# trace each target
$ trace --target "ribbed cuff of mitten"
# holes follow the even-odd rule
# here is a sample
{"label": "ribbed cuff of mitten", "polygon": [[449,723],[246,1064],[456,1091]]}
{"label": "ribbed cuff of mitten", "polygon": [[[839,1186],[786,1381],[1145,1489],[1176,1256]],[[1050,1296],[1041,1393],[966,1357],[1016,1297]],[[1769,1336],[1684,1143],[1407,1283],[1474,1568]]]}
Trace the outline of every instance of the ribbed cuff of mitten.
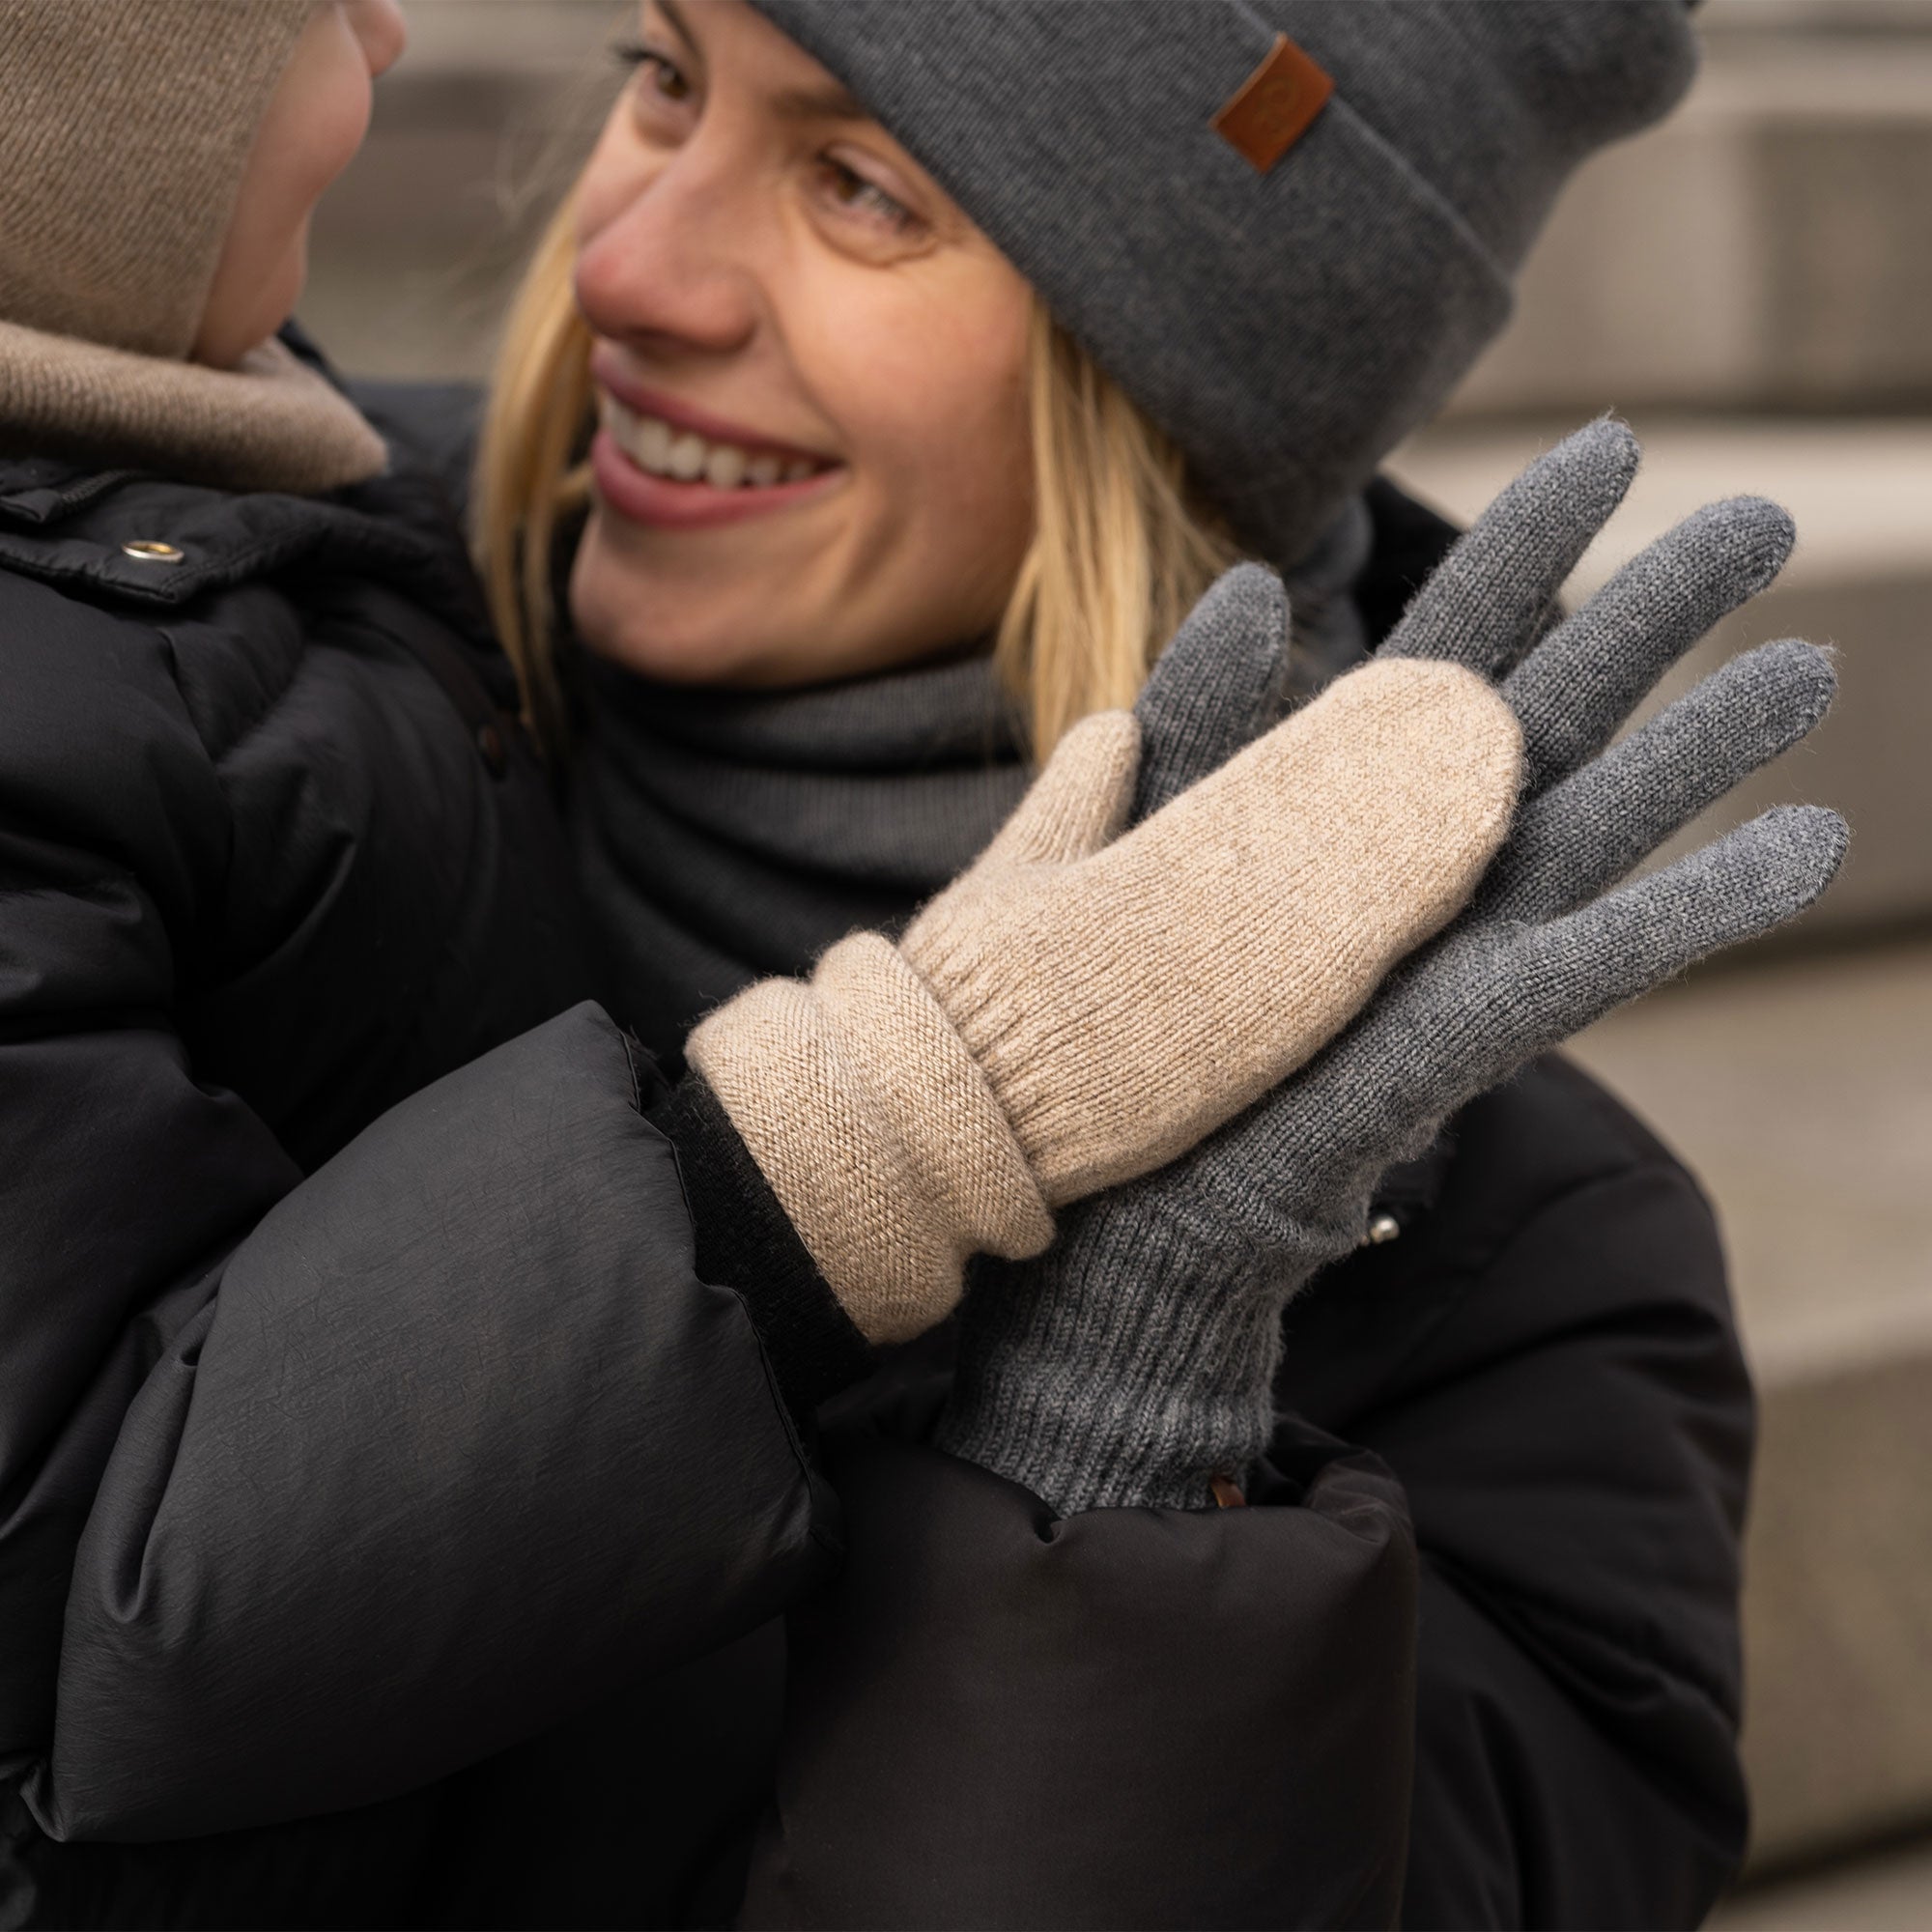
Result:
{"label": "ribbed cuff of mitten", "polygon": [[1282,1306],[1299,1282],[1282,1258],[1231,1244],[1208,1222],[1193,1226],[1122,1189],[1068,1211],[1062,1240],[1044,1260],[1020,1268],[988,1265],[977,1276],[953,1391],[936,1437],[939,1447],[1020,1482],[1065,1514],[1104,1507],[1207,1507],[1216,1475],[1239,1482],[1271,1438]]}
{"label": "ribbed cuff of mitten", "polygon": [[826,1400],[872,1372],[874,1352],[834,1294],[718,1100],[700,1076],[691,1073],[649,1110],[649,1119],[675,1148],[696,1238],[696,1263],[700,1279],[736,1291],[752,1317],[787,1406],[802,1423]]}
{"label": "ribbed cuff of mitten", "polygon": [[876,934],[858,934],[830,949],[809,984],[777,979],[753,985],[703,1022],[691,1037],[686,1057],[708,1083],[820,1271],[858,1329],[874,1344],[906,1341],[942,1321],[958,1301],[966,1261],[977,1252],[1015,1258],[1040,1253],[1052,1239],[1053,1222],[1004,1112],[945,1014],[895,948]]}

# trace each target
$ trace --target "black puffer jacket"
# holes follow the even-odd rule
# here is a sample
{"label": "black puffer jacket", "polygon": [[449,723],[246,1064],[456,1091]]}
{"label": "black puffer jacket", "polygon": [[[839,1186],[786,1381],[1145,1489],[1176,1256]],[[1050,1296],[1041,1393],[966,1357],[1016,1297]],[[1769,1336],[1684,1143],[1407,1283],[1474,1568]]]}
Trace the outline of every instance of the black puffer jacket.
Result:
{"label": "black puffer jacket", "polygon": [[[223,494],[29,457],[0,458],[0,1923],[394,1922],[413,1912],[438,1776],[576,1712],[614,1683],[770,1617],[819,1560],[812,1484],[743,1300],[699,1279],[674,1149],[644,1119],[627,1042],[582,996],[589,982],[548,786],[501,709],[510,696],[440,485],[400,440],[392,475],[333,501]],[[396,1806],[189,1845],[128,1849],[58,1840],[169,1836],[335,1810],[418,1790]]]}
{"label": "black puffer jacket", "polygon": [[1404,1232],[1327,1271],[1291,1310],[1278,1435],[1246,1508],[1196,1514],[1109,1510],[1060,1521],[1029,1492],[925,1446],[950,1382],[950,1330],[936,1331],[826,1409],[821,1458],[840,1499],[848,1556],[830,1583],[777,1625],[612,1699],[605,1709],[452,1782],[437,1885],[440,1923],[506,1926],[1134,1926],[1690,1927],[1701,1921],[1742,1857],[1747,1814],[1738,1760],[1737,1553],[1752,1411],[1710,1211],[1681,1165],[1627,1112],[1566,1061],[1552,1058],[1463,1111],[1435,1159],[1406,1171],[1380,1202]]}
{"label": "black puffer jacket", "polygon": [[[6,1678],[6,1743],[45,1821],[77,1836],[222,1835],[176,1844],[54,1844],[16,1812],[5,1918],[44,1923],[333,1924],[1159,1923],[1691,1923],[1729,1870],[1743,1833],[1736,1758],[1735,1552],[1750,1408],[1708,1213],[1681,1167],[1583,1079],[1555,1063],[1467,1111],[1445,1161],[1403,1179],[1404,1238],[1334,1269],[1294,1311],[1274,1466],[1242,1511],[1102,1513],[1058,1524],[1027,1492],[923,1446],[947,1376],[942,1333],[828,1410],[823,1463],[840,1494],[851,1560],[822,1561],[837,1519],[788,1423],[829,1322],[784,1229],[740,1169],[727,1267],[696,1266],[671,1147],[642,1119],[620,1039],[593,1009],[572,1012],[401,1104],[298,1182],[359,1122],[348,1111],[293,1153],[250,1094],[276,1095],[287,1032],[264,1025],[212,1094],[182,1018],[217,904],[288,906],[277,881],[350,776],[443,768],[371,726],[395,718],[474,758],[472,736],[393,625],[300,650],[384,701],[282,710],[241,624],[201,682],[152,611],[131,610],[110,553],[126,538],[229,532],[235,580],[196,593],[282,612],[390,552],[394,515],[200,502],[207,525],[119,522],[150,487],[78,478],[0,528],[97,570],[65,593],[26,569],[4,581],[68,647],[36,657],[35,729],[0,737],[7,912],[8,1203],[6,1493],[0,1605],[43,1605],[38,1650]],[[417,851],[357,838],[283,941],[298,956],[362,870],[389,931],[413,929],[440,837]],[[279,762],[297,802],[252,842],[223,810],[264,714],[316,724]],[[719,1121],[672,1108],[702,1240],[733,1153]],[[364,980],[333,978],[289,1002],[340,1059]],[[268,552],[266,582],[240,561],[285,520],[369,547]],[[142,773],[206,769],[190,840]],[[469,953],[475,1049],[500,991],[487,949]],[[72,1575],[57,1695],[45,1608]],[[394,835],[442,805],[410,788]],[[498,960],[530,962],[506,913]],[[74,776],[74,745],[121,752]],[[182,1154],[142,1193],[156,1144]],[[253,983],[252,954],[214,987]],[[441,1070],[430,1054],[389,1092]]]}

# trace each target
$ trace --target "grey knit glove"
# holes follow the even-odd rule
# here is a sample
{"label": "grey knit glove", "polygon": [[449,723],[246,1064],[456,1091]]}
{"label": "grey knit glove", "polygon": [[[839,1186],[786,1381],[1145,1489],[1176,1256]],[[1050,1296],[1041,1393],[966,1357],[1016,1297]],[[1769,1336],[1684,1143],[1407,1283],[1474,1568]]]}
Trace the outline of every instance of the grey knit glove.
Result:
{"label": "grey knit glove", "polygon": [[[1055,1247],[1030,1264],[984,1264],[963,1312],[959,1376],[937,1437],[942,1447],[1025,1484],[1065,1513],[1110,1505],[1204,1506],[1215,1476],[1238,1479],[1270,1439],[1284,1304],[1314,1273],[1360,1244],[1373,1190],[1387,1168],[1423,1151],[1454,1110],[1591,1022],[1715,950],[1756,936],[1808,907],[1834,875],[1848,834],[1837,814],[1815,808],[1776,809],[1658,873],[1616,884],[1678,828],[1816,724],[1835,687],[1826,654],[1803,642],[1771,643],[1732,661],[1637,732],[1609,742],[1654,682],[1717,621],[1771,582],[1790,551],[1792,526],[1776,506],[1747,497],[1706,507],[1651,546],[1560,627],[1548,622],[1560,585],[1628,489],[1639,453],[1628,429],[1600,420],[1530,467],[1457,546],[1414,602],[1383,654],[1449,660],[1498,681],[1525,734],[1528,785],[1509,840],[1463,919],[1393,974],[1365,1012],[1309,1065],[1177,1164],[1069,1210]],[[1264,722],[1281,680],[1287,611],[1275,580],[1251,567],[1223,578],[1164,655],[1138,707],[1147,743],[1135,810],[1151,810],[1212,768]]]}

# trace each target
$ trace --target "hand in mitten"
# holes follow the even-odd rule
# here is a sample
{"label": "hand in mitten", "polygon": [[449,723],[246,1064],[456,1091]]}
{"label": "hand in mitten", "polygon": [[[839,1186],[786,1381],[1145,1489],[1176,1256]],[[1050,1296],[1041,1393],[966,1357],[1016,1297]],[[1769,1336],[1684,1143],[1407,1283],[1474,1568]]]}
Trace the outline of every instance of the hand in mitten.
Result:
{"label": "hand in mitten", "polygon": [[[1071,1211],[1052,1253],[1024,1266],[986,1266],[963,1314],[960,1371],[940,1445],[1028,1485],[1065,1512],[1114,1504],[1204,1505],[1214,1475],[1237,1478],[1269,1439],[1283,1306],[1311,1274],[1359,1244],[1373,1189],[1387,1168],[1426,1148],[1449,1114],[1535,1057],[1712,951],[1760,934],[1811,904],[1830,882],[1845,847],[1843,821],[1822,809],[1777,809],[1647,878],[1616,884],[1679,827],[1810,730],[1829,705],[1834,680],[1825,654],[1802,642],[1772,643],[1735,659],[1634,734],[1609,741],[1658,678],[1714,624],[1771,582],[1791,548],[1790,521],[1773,504],[1744,498],[1700,510],[1626,565],[1582,610],[1551,631],[1547,618],[1560,585],[1625,493],[1638,459],[1630,432],[1607,420],[1579,432],[1529,469],[1490,509],[1425,586],[1377,662],[1453,662],[1496,681],[1523,730],[1527,792],[1507,844],[1462,919],[1393,976],[1352,1026],[1282,1087],[1176,1165]],[[1263,572],[1225,578],[1157,667],[1140,706],[1148,744],[1138,803],[1154,810],[1242,742],[1278,673],[1286,612]],[[1256,651],[1257,608],[1273,599],[1273,651]]]}
{"label": "hand in mitten", "polygon": [[1141,732],[1129,713],[1099,713],[1075,728],[981,860],[920,914],[898,946],[868,933],[831,948],[809,981],[770,980],[750,988],[696,1028],[688,1050],[830,1285],[868,1340],[901,1341],[951,1312],[970,1254],[1036,1255],[1052,1239],[1052,1209],[1171,1161],[1279,1082],[1347,1024],[1396,962],[1455,917],[1499,847],[1519,796],[1520,727],[1490,678],[1462,665],[1419,659],[1363,667],[1121,836],[1135,794]]}

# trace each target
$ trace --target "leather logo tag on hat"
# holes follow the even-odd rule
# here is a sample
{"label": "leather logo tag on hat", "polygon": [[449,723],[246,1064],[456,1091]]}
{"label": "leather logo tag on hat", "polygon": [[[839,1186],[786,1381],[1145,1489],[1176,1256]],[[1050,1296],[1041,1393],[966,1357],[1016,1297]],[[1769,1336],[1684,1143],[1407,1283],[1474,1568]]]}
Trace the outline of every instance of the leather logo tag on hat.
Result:
{"label": "leather logo tag on hat", "polygon": [[1311,126],[1335,89],[1332,77],[1288,37],[1278,35],[1266,58],[1211,119],[1210,126],[1259,172],[1267,173]]}

